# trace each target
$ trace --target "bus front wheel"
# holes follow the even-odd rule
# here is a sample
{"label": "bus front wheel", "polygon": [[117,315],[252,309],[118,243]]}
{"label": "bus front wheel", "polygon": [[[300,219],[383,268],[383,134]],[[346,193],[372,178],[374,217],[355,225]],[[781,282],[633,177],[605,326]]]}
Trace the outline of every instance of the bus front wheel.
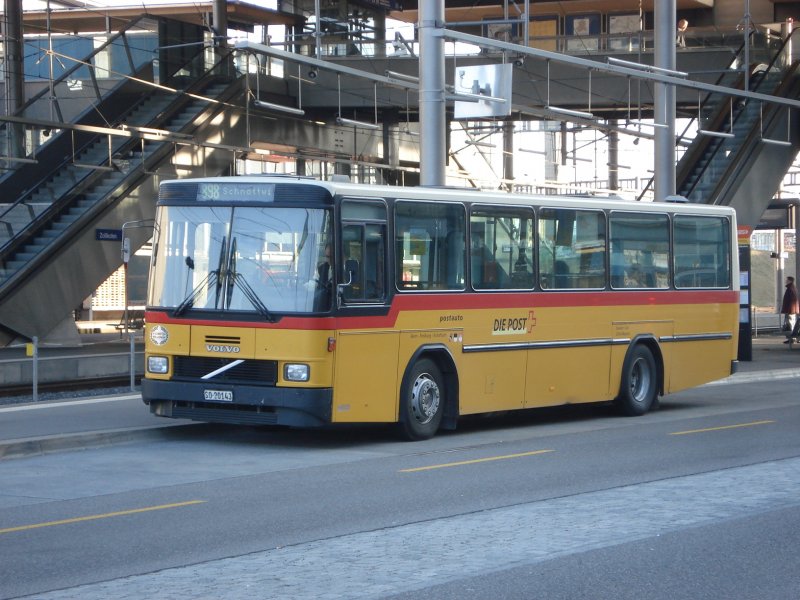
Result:
{"label": "bus front wheel", "polygon": [[658,382],[658,375],[655,360],[649,348],[640,344],[632,348],[627,355],[623,365],[621,383],[619,395],[616,399],[616,405],[623,414],[630,416],[640,416],[649,411],[656,401]]}
{"label": "bus front wheel", "polygon": [[439,428],[443,415],[445,400],[445,393],[442,374],[436,364],[432,360],[424,358],[415,362],[413,366],[406,372],[401,389],[401,399],[399,425],[401,436],[410,441],[429,439],[434,436]]}

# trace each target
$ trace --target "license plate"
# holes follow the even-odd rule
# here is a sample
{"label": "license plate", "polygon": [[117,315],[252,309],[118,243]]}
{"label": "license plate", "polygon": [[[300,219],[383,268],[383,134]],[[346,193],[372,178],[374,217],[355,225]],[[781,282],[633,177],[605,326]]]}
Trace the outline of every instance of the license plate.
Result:
{"label": "license plate", "polygon": [[204,390],[204,399],[208,401],[233,402],[233,391],[217,390]]}

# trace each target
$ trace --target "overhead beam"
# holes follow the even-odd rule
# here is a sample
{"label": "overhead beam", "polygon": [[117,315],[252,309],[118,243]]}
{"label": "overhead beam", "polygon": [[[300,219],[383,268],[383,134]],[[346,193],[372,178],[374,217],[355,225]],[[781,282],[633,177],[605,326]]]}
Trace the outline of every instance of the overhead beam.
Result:
{"label": "overhead beam", "polygon": [[[793,107],[800,108],[800,100],[775,96],[696,81],[658,71],[644,64],[639,68],[626,67],[515,44],[445,29],[437,32],[443,38],[511,52],[518,54],[600,72],[649,81],[664,83],[686,88],[750,99]],[[236,42],[235,48],[263,54],[284,60],[311,66],[404,89],[419,90],[418,84],[398,78],[394,78],[346,66],[330,61],[317,59],[293,53],[250,41]]]}
{"label": "overhead beam", "polygon": [[642,65],[641,69],[605,63],[583,58],[515,44],[445,29],[438,33],[446,39],[468,43],[487,48],[493,48],[535,58],[573,66],[604,73],[612,74],[688,88],[777,104],[800,108],[800,100],[780,97],[695,81],[655,70],[648,70],[649,65]]}

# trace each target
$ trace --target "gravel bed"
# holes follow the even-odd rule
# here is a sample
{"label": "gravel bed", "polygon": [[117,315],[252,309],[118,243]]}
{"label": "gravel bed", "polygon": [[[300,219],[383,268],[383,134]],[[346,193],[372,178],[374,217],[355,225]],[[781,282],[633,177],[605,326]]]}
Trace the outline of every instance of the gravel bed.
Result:
{"label": "gravel bed", "polygon": [[[63,401],[81,398],[127,394],[132,393],[129,385],[119,387],[98,388],[80,389],[76,389],[65,391],[47,391],[38,393],[38,402],[53,401]],[[25,395],[13,396],[0,396],[0,405],[33,403],[32,392]],[[141,392],[140,386],[135,386],[135,392]]]}

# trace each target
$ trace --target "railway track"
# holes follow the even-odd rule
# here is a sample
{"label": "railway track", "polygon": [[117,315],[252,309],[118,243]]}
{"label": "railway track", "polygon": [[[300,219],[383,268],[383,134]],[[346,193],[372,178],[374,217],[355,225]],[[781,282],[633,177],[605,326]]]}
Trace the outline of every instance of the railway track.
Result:
{"label": "railway track", "polygon": [[139,384],[143,371],[143,346],[139,344],[132,348],[126,342],[105,344],[88,344],[77,347],[42,347],[35,361],[32,357],[26,356],[23,348],[10,348],[0,349],[0,403],[24,400],[33,396],[33,381],[37,380],[37,395],[56,396],[74,394],[84,391],[90,392],[106,388],[118,388],[130,390],[132,371],[134,375],[134,386]]}

